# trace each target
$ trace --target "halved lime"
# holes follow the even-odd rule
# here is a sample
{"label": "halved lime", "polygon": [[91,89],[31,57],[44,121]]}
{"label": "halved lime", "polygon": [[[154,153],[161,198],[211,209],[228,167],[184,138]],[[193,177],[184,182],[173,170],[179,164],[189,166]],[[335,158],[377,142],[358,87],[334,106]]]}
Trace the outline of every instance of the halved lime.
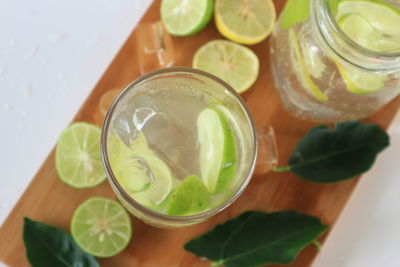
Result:
{"label": "halved lime", "polygon": [[166,212],[168,215],[179,216],[189,215],[201,212],[210,207],[210,194],[207,189],[204,185],[202,180],[196,175],[192,175],[185,178],[182,182],[176,189],[171,198],[170,204]]}
{"label": "halved lime", "polygon": [[74,212],[71,223],[71,233],[74,239],[83,250],[92,255],[99,257],[110,257],[119,253],[128,245],[132,235],[131,222],[128,214],[118,202],[110,199],[99,197],[92,197],[80,205]]}
{"label": "halved lime", "polygon": [[127,147],[116,134],[112,135],[109,141],[109,156],[111,167],[116,178],[125,191],[136,201],[145,206],[152,209],[163,202],[170,193],[173,188],[173,183],[174,179],[168,165],[155,154],[148,146],[146,138],[142,132],[138,132],[136,137],[132,143],[131,147]]}
{"label": "halved lime", "polygon": [[205,27],[210,20],[212,15],[213,7],[213,0],[162,0],[161,7],[161,17],[164,24],[169,33],[173,35],[180,36],[185,36],[193,34],[199,31]]}
{"label": "halved lime", "polygon": [[289,39],[293,49],[290,54],[291,58],[291,62],[295,71],[296,76],[304,89],[306,90],[306,92],[318,100],[322,102],[328,101],[328,97],[321,91],[311,78],[309,74],[309,71],[305,63],[298,40],[297,36],[293,28],[289,28]]}
{"label": "halved lime", "polygon": [[400,9],[382,1],[366,0],[347,0],[339,2],[336,18],[341,29],[355,42],[368,49],[379,52],[400,52]]}
{"label": "halved lime", "polygon": [[211,108],[205,108],[199,115],[197,121],[198,138],[200,146],[200,166],[201,176],[205,185],[210,193],[220,193],[229,186],[234,176],[236,168],[236,145],[233,130],[226,117],[221,111]]}
{"label": "halved lime", "polygon": [[200,69],[215,75],[224,80],[240,93],[242,93],[251,87],[257,79],[259,71],[259,61],[257,56],[253,51],[248,48],[232,42],[224,40],[215,40],[207,43],[198,49],[193,58],[193,67]]}
{"label": "halved lime", "polygon": [[258,43],[265,39],[272,31],[275,24],[276,14],[274,3],[270,0],[216,0],[215,9],[215,17],[216,25],[220,33],[227,38],[238,43],[250,45]]}
{"label": "halved lime", "polygon": [[96,186],[106,179],[106,175],[102,164],[100,146],[100,136],[101,132],[100,128],[94,125],[82,122],[72,124],[65,129],[62,132],[57,143],[55,155],[55,163],[57,172],[61,180],[72,187],[79,188],[84,188]]}

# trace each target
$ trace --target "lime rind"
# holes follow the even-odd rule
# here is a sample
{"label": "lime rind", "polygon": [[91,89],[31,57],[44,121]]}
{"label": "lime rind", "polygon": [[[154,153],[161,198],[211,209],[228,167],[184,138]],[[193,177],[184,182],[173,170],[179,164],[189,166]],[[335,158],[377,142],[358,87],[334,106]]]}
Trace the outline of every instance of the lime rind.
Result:
{"label": "lime rind", "polygon": [[291,58],[291,61],[294,66],[293,68],[295,71],[296,76],[300,82],[300,83],[309,95],[313,96],[316,99],[322,102],[328,101],[327,95],[319,89],[312,79],[309,74],[309,70],[308,70],[302,54],[298,39],[296,34],[292,27],[289,31],[289,39],[293,48],[290,54]]}
{"label": "lime rind", "polygon": [[92,197],[80,205],[74,212],[71,222],[71,233],[74,239],[83,250],[92,255],[98,257],[111,257],[119,253],[128,246],[132,235],[132,229],[130,217],[123,207],[117,202],[113,200],[101,197]]}
{"label": "lime rind", "polygon": [[194,34],[198,32],[204,28],[208,23],[212,17],[213,9],[213,0],[187,0],[183,1],[179,0],[163,0],[161,4],[161,17],[164,24],[168,32],[173,35],[178,36],[186,36]]}
{"label": "lime rind", "polygon": [[222,79],[234,88],[238,93],[242,93],[249,89],[256,81],[259,73],[259,60],[256,54],[248,48],[230,41],[224,40],[213,40],[200,47],[196,52],[193,59],[193,67],[210,73]]}
{"label": "lime rind", "polygon": [[185,178],[177,188],[171,197],[169,206],[166,212],[167,215],[176,216],[185,216],[202,212],[210,207],[210,194],[204,184],[202,179],[195,175],[192,175]]}
{"label": "lime rind", "polygon": [[95,125],[83,122],[78,122],[72,124],[63,130],[58,140],[55,153],[55,164],[58,175],[64,183],[75,188],[87,188],[97,186],[107,178],[102,164],[100,144],[100,138],[101,132],[100,128]]}
{"label": "lime rind", "polygon": [[230,185],[235,174],[236,166],[236,144],[233,130],[224,114],[219,110],[211,108],[207,108],[200,113],[197,120],[198,136],[200,147],[200,162],[201,176],[205,185],[210,193],[217,194],[222,192]]}
{"label": "lime rind", "polygon": [[388,76],[386,75],[372,73],[359,70],[355,67],[351,68],[345,68],[341,63],[336,63],[337,67],[342,78],[347,88],[347,90],[355,94],[367,94],[374,93],[384,88]]}

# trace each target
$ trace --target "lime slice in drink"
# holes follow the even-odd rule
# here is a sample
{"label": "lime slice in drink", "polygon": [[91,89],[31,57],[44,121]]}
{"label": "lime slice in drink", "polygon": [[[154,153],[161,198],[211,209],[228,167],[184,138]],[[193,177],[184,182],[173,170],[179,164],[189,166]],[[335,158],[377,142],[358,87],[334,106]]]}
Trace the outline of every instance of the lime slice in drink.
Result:
{"label": "lime slice in drink", "polygon": [[71,233],[74,239],[81,248],[88,253],[94,256],[101,257],[110,257],[115,255],[122,251],[128,244],[131,239],[132,234],[130,217],[119,203],[110,199],[99,197],[94,197],[87,200],[77,208],[73,215],[71,223]]}
{"label": "lime slice in drink", "polygon": [[57,172],[61,180],[72,187],[79,188],[84,188],[96,186],[106,179],[106,175],[102,164],[100,148],[100,140],[101,130],[97,126],[87,123],[80,122],[72,124],[62,131],[56,147],[55,158],[55,163]]}
{"label": "lime slice in drink", "polygon": [[216,0],[215,9],[215,19],[216,25],[220,33],[227,38],[238,43],[250,45],[258,43],[264,40],[272,31],[275,24],[276,14],[275,8],[272,0]]}
{"label": "lime slice in drink", "polygon": [[169,33],[173,35],[180,36],[185,36],[193,34],[201,30],[207,25],[211,18],[213,11],[213,0],[162,0],[161,7],[161,17],[164,24]]}
{"label": "lime slice in drink", "polygon": [[198,138],[200,146],[200,164],[201,176],[209,192],[215,194],[220,193],[229,186],[234,176],[236,168],[236,146],[234,133],[225,115],[221,111],[211,108],[205,108],[199,115],[197,121]]}
{"label": "lime slice in drink", "polygon": [[340,63],[336,63],[337,67],[346,86],[349,91],[355,94],[365,94],[372,93],[378,91],[384,87],[385,82],[387,79],[387,75],[375,74],[376,73],[367,72],[360,70],[355,67],[350,68],[346,68],[342,65]]}
{"label": "lime slice in drink", "polygon": [[215,75],[228,83],[240,93],[244,92],[252,86],[258,77],[259,69],[259,61],[257,56],[253,51],[248,48],[232,42],[224,40],[215,40],[207,43],[198,49],[193,58],[193,67],[200,69]]}
{"label": "lime slice in drink", "polygon": [[311,78],[309,74],[309,71],[304,60],[298,40],[297,36],[292,27],[289,31],[289,39],[293,49],[290,54],[291,58],[291,62],[295,71],[296,76],[300,82],[303,88],[312,96],[318,100],[322,102],[328,101],[328,97],[321,91]]}
{"label": "lime slice in drink", "polygon": [[148,146],[146,138],[142,132],[138,132],[136,137],[131,144],[131,148],[126,146],[116,134],[112,135],[109,141],[109,156],[111,167],[116,178],[125,191],[136,201],[145,206],[152,209],[163,202],[170,193],[173,187],[173,183],[174,179],[167,164],[156,155]]}
{"label": "lime slice in drink", "polygon": [[336,18],[340,27],[353,41],[366,48],[378,52],[400,52],[400,9],[383,2],[384,1],[362,0],[346,0],[339,3]]}
{"label": "lime slice in drink", "polygon": [[189,215],[201,212],[210,207],[210,195],[202,181],[198,176],[193,175],[185,178],[182,182],[176,189],[171,198],[170,204],[168,208],[166,213],[169,215],[178,216],[182,216]]}

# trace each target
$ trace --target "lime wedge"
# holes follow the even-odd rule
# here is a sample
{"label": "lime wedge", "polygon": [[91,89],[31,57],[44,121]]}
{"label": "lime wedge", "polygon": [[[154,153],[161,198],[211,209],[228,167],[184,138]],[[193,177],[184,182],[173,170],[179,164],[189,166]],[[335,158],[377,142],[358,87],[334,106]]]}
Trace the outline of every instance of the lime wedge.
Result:
{"label": "lime wedge", "polygon": [[207,25],[211,18],[213,10],[213,0],[162,0],[161,7],[161,17],[164,24],[169,33],[173,35],[180,36],[185,36],[193,34],[201,30]]}
{"label": "lime wedge", "polygon": [[234,176],[236,168],[236,146],[234,133],[226,117],[221,111],[210,108],[206,108],[199,115],[197,121],[198,136],[200,147],[200,165],[201,175],[205,185],[210,193],[219,193],[228,187]]}
{"label": "lime wedge", "polygon": [[328,97],[321,91],[311,78],[303,57],[297,36],[292,27],[289,31],[289,39],[293,48],[290,54],[291,58],[291,62],[295,71],[296,76],[302,86],[306,91],[310,95],[322,102],[328,101]]}
{"label": "lime wedge", "polygon": [[156,155],[148,146],[146,138],[142,132],[138,132],[137,136],[132,143],[131,147],[127,147],[116,134],[112,135],[109,141],[109,156],[111,167],[116,178],[125,191],[136,201],[146,207],[152,209],[163,202],[170,193],[173,188],[173,177],[167,164]]}
{"label": "lime wedge", "polygon": [[94,197],[87,200],[76,209],[73,215],[71,223],[71,233],[74,239],[81,248],[88,253],[94,256],[101,257],[110,257],[115,255],[122,251],[128,244],[131,239],[132,234],[130,217],[118,202],[110,199],[99,197]]}
{"label": "lime wedge", "polygon": [[84,188],[96,186],[106,179],[106,175],[102,164],[100,148],[100,140],[101,130],[97,126],[87,123],[80,122],[72,124],[65,129],[62,132],[57,143],[55,155],[55,163],[57,172],[61,180],[72,187],[79,188]]}
{"label": "lime wedge", "polygon": [[215,75],[228,83],[240,93],[244,92],[252,86],[258,77],[259,69],[259,62],[258,58],[254,52],[248,48],[232,42],[224,40],[215,40],[207,43],[198,49],[193,58],[193,67],[200,69]]}
{"label": "lime wedge", "polygon": [[190,215],[201,212],[210,207],[210,195],[203,183],[201,179],[197,175],[193,175],[185,178],[182,182],[177,188],[171,198],[170,204],[167,210],[167,215],[178,216]]}
{"label": "lime wedge", "polygon": [[275,8],[272,0],[216,0],[215,9],[215,19],[216,25],[220,33],[227,38],[238,43],[250,45],[258,43],[264,40],[272,31],[275,24],[276,14]]}
{"label": "lime wedge", "polygon": [[355,67],[350,68],[346,68],[342,65],[340,63],[336,63],[337,67],[346,86],[349,91],[355,94],[365,94],[372,93],[378,91],[384,87],[386,81],[388,76],[386,75],[377,74],[360,70]]}
{"label": "lime wedge", "polygon": [[377,52],[400,52],[400,10],[393,6],[382,1],[364,0],[347,0],[339,2],[336,18],[340,27],[348,37],[361,46]]}

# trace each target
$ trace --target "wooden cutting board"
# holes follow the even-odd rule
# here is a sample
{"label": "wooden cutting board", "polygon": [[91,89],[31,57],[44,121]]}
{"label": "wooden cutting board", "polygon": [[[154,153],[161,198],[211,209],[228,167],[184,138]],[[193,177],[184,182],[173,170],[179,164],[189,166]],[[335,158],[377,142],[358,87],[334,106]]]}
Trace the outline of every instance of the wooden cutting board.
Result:
{"label": "wooden cutting board", "polygon": [[[313,184],[300,179],[289,173],[271,173],[254,175],[248,187],[240,198],[226,210],[207,221],[191,227],[169,230],[152,228],[133,217],[133,238],[128,248],[115,257],[99,260],[102,266],[144,266],[148,267],[179,266],[209,266],[209,262],[201,260],[181,248],[187,241],[211,229],[216,225],[236,216],[247,210],[275,211],[280,210],[296,210],[321,218],[324,223],[333,225],[337,219],[358,181],[354,179],[336,184],[328,185]],[[74,189],[61,182],[57,176],[54,165],[54,149],[48,157],[0,230],[0,261],[10,266],[29,266],[25,256],[25,251],[22,241],[22,223],[25,216],[68,230],[71,217],[77,206],[90,196],[103,196],[116,199],[107,181],[100,186],[90,189]],[[269,43],[268,40],[251,47],[258,55],[261,61],[261,70],[256,84],[243,96],[253,115],[257,126],[261,128],[271,125],[275,128],[280,156],[280,163],[285,164],[296,143],[315,124],[295,118],[283,110],[274,88],[269,60]],[[135,32],[133,32],[75,117],[73,121],[84,121],[101,125],[102,119],[98,106],[100,97],[109,90],[123,87],[139,76],[138,59],[135,48],[136,43]],[[176,65],[190,66],[193,53],[207,41],[221,37],[215,28],[214,23],[210,23],[207,28],[194,36],[189,37],[173,38],[176,56]],[[400,103],[399,97],[378,113],[366,120],[387,128],[396,113]],[[310,266],[317,253],[315,246],[309,246],[301,252],[296,261],[289,266],[303,267]],[[160,1],[156,0],[146,13],[141,22],[153,22],[159,20],[159,7]],[[282,9],[284,1],[274,0],[278,11]]]}

